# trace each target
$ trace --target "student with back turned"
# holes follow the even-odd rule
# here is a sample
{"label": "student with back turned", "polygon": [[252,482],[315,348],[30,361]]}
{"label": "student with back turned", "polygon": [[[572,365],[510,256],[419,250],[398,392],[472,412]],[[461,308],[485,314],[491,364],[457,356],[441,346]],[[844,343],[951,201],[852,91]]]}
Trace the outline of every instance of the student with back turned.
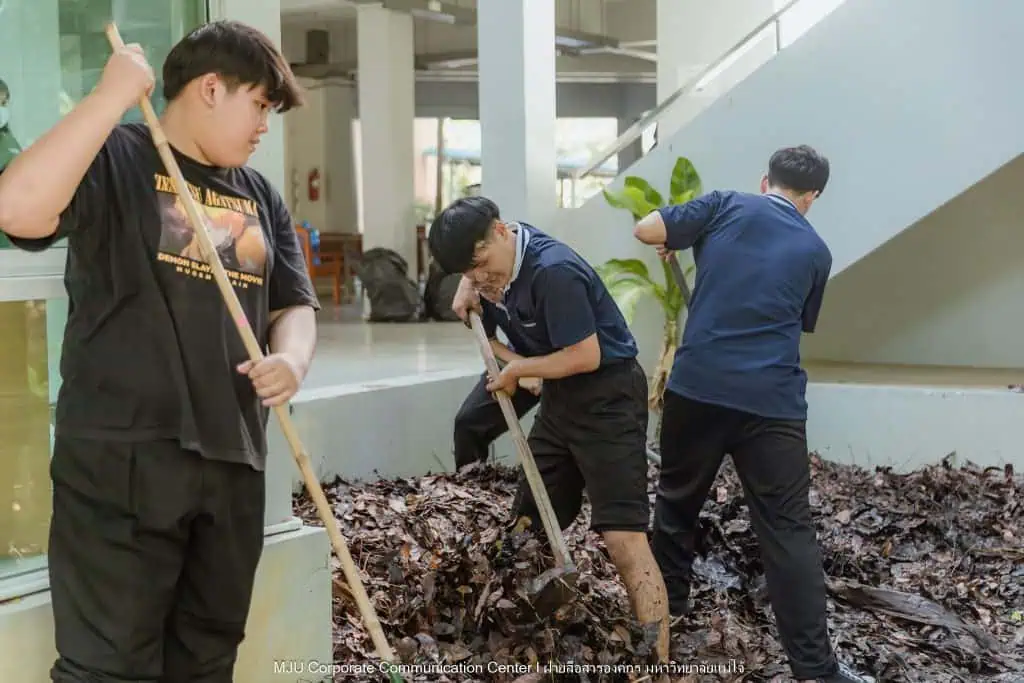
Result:
{"label": "student with back turned", "polygon": [[268,115],[300,105],[301,93],[285,59],[265,35],[238,22],[217,22],[197,28],[172,49],[163,66],[163,90],[168,104],[161,123],[190,190],[198,203],[266,359],[253,365],[205,262],[198,254],[195,238],[146,125],[118,123],[153,88],[154,76],[138,44],[115,51],[94,90],[0,174],[0,227],[19,248],[41,251],[66,236],[68,247],[66,282],[70,304],[61,360],[62,385],[56,407],[56,436],[52,460],[53,508],[48,556],[57,658],[50,675],[57,682],[231,683],[264,537],[266,426],[268,407],[285,404],[298,391],[316,346],[315,297],[289,213],[279,194],[261,174],[245,166],[268,126]]}
{"label": "student with back turned", "polygon": [[813,333],[831,268],[830,250],[804,217],[826,186],[830,173],[828,161],[808,146],[782,149],[772,155],[759,195],[717,190],[684,204],[656,210],[638,223],[634,232],[640,241],[657,247],[661,255],[692,247],[698,272],[683,336],[665,393],[661,438],[662,464],[655,505],[654,550],[666,582],[673,616],[687,612],[697,518],[726,453],[730,453],[744,490],[753,528],[759,539],[771,603],[795,679],[831,683],[857,683],[865,680],[838,664],[828,636],[824,574],[809,503],[810,473],[806,437],[806,375],[800,365],[799,346],[802,332]]}
{"label": "student with back turned", "polygon": [[[620,312],[593,268],[570,248],[526,223],[503,221],[494,202],[480,196],[456,200],[435,219],[428,236],[432,255],[447,272],[464,274],[453,308],[464,320],[469,308],[482,308],[482,318],[498,358],[507,364],[486,386],[487,391],[513,394],[521,377],[542,379],[541,403],[528,440],[562,529],[569,527],[579,513],[585,488],[592,506],[591,528],[600,533],[628,591],[638,621],[658,628],[658,653],[663,662],[668,660],[668,612],[664,585],[648,544],[649,504],[647,493],[646,431],[648,425],[646,376],[636,359],[637,346]],[[542,527],[525,479],[521,478],[514,504],[515,517],[528,516],[535,530]],[[499,323],[504,328],[515,353],[493,338]]]}

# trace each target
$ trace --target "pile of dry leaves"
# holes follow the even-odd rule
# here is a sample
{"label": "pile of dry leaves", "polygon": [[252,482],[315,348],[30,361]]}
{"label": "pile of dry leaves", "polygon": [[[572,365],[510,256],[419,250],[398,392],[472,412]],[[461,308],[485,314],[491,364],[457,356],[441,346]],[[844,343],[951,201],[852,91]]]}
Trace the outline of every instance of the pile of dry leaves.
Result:
{"label": "pile of dry leaves", "polygon": [[[1024,645],[1024,482],[1007,469],[954,468],[948,462],[906,475],[841,466],[814,458],[812,499],[830,585],[830,625],[840,658],[880,681],[1024,681]],[[545,546],[529,533],[512,534],[508,512],[518,472],[505,468],[474,466],[460,472],[355,485],[338,481],[325,488],[390,642],[405,663],[458,662],[465,664],[548,661],[595,664],[634,663],[643,657],[642,633],[633,625],[626,595],[597,535],[587,531],[587,509],[566,536],[580,572],[579,595],[572,606],[542,620],[532,613],[522,591],[524,583],[552,565]],[[735,473],[726,465],[702,514],[694,613],[673,630],[673,660],[680,662],[717,662],[717,673],[683,680],[789,680],[767,599],[761,562]],[[335,560],[335,662],[364,663],[375,655]],[[447,679],[434,673],[414,680],[512,680],[511,674],[454,675]],[[300,514],[309,524],[320,524],[304,493],[295,500]],[[625,680],[622,675],[603,676],[559,675],[557,681]]]}

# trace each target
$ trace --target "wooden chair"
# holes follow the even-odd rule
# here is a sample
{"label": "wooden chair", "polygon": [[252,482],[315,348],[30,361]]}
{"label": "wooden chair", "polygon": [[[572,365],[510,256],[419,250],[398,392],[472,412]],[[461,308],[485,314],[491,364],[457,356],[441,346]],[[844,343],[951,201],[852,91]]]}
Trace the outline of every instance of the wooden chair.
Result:
{"label": "wooden chair", "polygon": [[335,305],[341,305],[342,301],[341,293],[344,268],[344,254],[312,247],[312,241],[311,230],[307,226],[299,224],[296,229],[311,279],[315,280],[321,277],[330,277],[332,281],[332,287],[333,301]]}

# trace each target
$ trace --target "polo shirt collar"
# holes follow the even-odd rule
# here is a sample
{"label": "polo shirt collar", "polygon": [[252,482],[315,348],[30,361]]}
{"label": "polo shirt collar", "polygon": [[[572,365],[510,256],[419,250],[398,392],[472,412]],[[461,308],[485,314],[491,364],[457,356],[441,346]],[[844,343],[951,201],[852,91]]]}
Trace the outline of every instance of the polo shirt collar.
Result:
{"label": "polo shirt collar", "polygon": [[528,229],[520,223],[516,222],[509,223],[516,231],[516,248],[515,259],[511,278],[505,288],[505,293],[507,293],[512,284],[517,278],[520,272],[524,259],[527,246],[530,238]]}
{"label": "polo shirt collar", "polygon": [[765,194],[767,194],[768,198],[774,201],[779,204],[788,206],[799,212],[796,206],[791,200],[786,197],[779,194],[769,192]]}

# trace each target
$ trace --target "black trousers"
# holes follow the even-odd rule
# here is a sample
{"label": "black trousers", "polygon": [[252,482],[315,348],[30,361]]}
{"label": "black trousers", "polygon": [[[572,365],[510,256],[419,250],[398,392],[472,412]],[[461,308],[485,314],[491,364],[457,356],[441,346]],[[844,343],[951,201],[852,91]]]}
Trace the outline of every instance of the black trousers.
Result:
{"label": "black trousers", "polygon": [[[646,532],[650,522],[650,505],[647,490],[646,432],[648,423],[647,380],[643,370],[634,359],[603,367],[590,373],[545,381],[539,410],[528,438],[530,447],[561,528],[571,525],[581,510],[584,491],[591,504],[591,528],[599,532],[612,530]],[[515,517],[527,516],[536,532],[543,535],[543,527],[525,475],[521,475],[513,506]]]}
{"label": "black trousers", "polygon": [[[507,431],[507,425],[499,404],[492,394],[486,390],[487,374],[483,373],[462,404],[456,415],[454,423],[454,456],[456,467],[460,468],[472,463],[486,461],[490,444]],[[537,405],[541,401],[539,397],[524,389],[519,389],[512,395],[512,403],[517,415],[520,419]]]}
{"label": "black trousers", "polygon": [[114,443],[57,437],[51,466],[53,506],[49,546],[49,571],[58,658],[51,671],[51,680],[61,683],[232,683],[238,645],[243,639],[257,564],[263,549],[265,475],[245,465],[211,461],[180,448],[176,442]]}
{"label": "black trousers", "polygon": [[690,400],[666,390],[660,443],[662,463],[656,498],[653,543],[655,555],[665,579],[672,613],[682,613],[687,605],[698,516],[726,453],[731,455],[743,489],[753,529],[758,537],[771,601],[783,645],[796,679],[809,679],[833,673],[838,665],[828,637],[826,614],[826,591],[822,562],[809,505],[810,472],[804,421],[773,420],[726,408]]}

